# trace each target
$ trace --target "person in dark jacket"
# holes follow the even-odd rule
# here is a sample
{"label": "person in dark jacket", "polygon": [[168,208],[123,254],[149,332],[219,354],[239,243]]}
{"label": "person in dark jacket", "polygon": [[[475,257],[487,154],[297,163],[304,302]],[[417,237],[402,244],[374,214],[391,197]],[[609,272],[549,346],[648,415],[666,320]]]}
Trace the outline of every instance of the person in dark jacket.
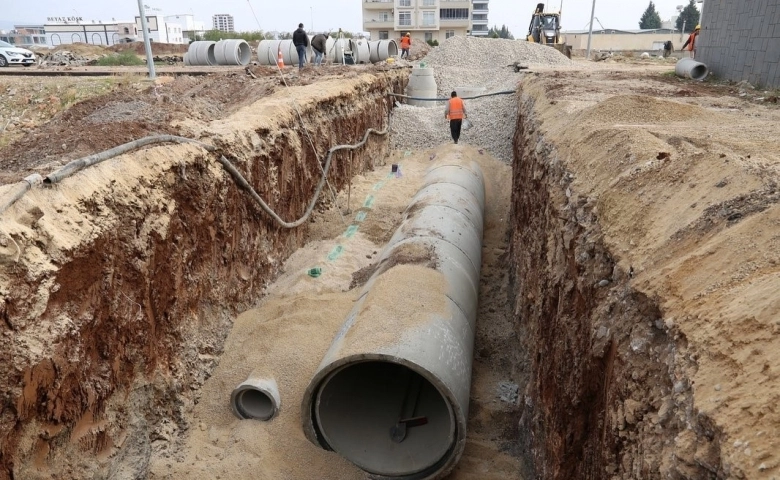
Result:
{"label": "person in dark jacket", "polygon": [[306,49],[309,45],[309,40],[307,35],[303,27],[304,27],[303,23],[300,23],[297,30],[293,34],[293,43],[296,48],[297,53],[299,58],[299,69],[302,69],[305,62],[306,56]]}
{"label": "person in dark jacket", "polygon": [[330,34],[318,34],[313,37],[311,41],[311,45],[315,55],[314,63],[316,66],[320,66],[322,62],[322,59],[326,49],[326,41]]}

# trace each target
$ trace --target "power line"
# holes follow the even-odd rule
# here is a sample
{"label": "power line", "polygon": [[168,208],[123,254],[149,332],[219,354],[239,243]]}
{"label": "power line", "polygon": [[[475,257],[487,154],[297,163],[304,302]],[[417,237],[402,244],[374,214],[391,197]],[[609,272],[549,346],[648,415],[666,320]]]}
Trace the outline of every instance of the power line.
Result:
{"label": "power line", "polygon": [[259,30],[262,30],[261,24],[260,23],[251,4],[251,0],[247,0],[247,2],[258,25]]}

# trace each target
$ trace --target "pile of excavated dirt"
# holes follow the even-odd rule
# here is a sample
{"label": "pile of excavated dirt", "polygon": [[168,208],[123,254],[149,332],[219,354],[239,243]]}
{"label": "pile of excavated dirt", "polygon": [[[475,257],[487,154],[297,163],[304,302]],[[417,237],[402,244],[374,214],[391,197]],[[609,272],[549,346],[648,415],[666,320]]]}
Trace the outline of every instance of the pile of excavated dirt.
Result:
{"label": "pile of excavated dirt", "polygon": [[524,65],[539,66],[566,66],[571,65],[571,61],[558,51],[550,47],[520,40],[496,39],[465,36],[453,36],[443,42],[438,46],[432,49],[425,58],[426,63],[435,66],[466,67],[474,69],[503,67],[518,62]]}
{"label": "pile of excavated dirt", "polygon": [[661,70],[611,68],[528,77],[524,80],[515,172],[512,260],[513,294],[519,321],[524,325],[534,375],[523,400],[528,406],[521,428],[531,432],[535,466],[550,478],[736,478],[769,479],[780,477],[780,371],[780,324],[776,292],[780,286],[780,207],[780,145],[780,111],[775,105],[756,105],[729,86],[671,79]]}
{"label": "pile of excavated dirt", "polygon": [[[188,52],[189,45],[185,44],[173,44],[158,42],[151,42],[152,55],[165,55],[182,54]],[[131,43],[127,43],[117,44],[107,47],[107,50],[115,52],[121,52],[130,51],[135,53],[138,55],[145,55],[145,49],[144,42],[133,42]]]}

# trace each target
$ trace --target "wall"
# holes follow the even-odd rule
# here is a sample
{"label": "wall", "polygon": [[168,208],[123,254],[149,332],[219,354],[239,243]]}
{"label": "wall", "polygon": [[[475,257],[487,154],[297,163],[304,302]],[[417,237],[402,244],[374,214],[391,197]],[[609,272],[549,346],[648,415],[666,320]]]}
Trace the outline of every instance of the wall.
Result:
{"label": "wall", "polygon": [[697,59],[705,63],[714,74],[725,79],[736,81],[747,80],[750,84],[780,88],[780,0],[755,0],[743,2],[735,2],[723,0],[707,0],[707,11],[702,20],[702,32],[698,47]]}
{"label": "wall", "polygon": [[[599,34],[593,33],[591,50],[641,50],[648,51],[652,50],[654,42],[664,42],[670,39],[677,50],[683,44],[687,35],[681,39],[680,33],[672,34]],[[564,34],[565,43],[572,46],[574,50],[587,50],[588,34],[568,34]]]}

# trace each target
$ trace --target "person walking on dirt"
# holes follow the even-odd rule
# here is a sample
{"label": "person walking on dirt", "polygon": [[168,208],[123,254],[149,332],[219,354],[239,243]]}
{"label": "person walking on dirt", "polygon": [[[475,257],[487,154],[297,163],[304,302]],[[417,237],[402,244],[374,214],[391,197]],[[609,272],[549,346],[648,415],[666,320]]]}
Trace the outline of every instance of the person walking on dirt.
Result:
{"label": "person walking on dirt", "polygon": [[402,52],[400,58],[404,58],[404,55],[408,60],[409,56],[409,52],[411,44],[411,40],[410,33],[407,32],[401,39],[400,44],[401,42],[401,48]]}
{"label": "person walking on dirt", "polygon": [[663,58],[668,58],[671,54],[673,51],[673,45],[672,41],[665,41],[663,45]]}
{"label": "person walking on dirt", "polygon": [[314,64],[316,66],[321,66],[323,55],[326,49],[326,42],[329,34],[318,34],[313,37],[311,41],[311,45],[315,55]]}
{"label": "person walking on dirt", "polygon": [[463,119],[467,118],[465,106],[463,100],[457,96],[456,90],[451,92],[451,97],[448,102],[445,111],[445,118],[449,120],[451,135],[455,144],[457,144],[460,136]]}
{"label": "person walking on dirt", "polygon": [[701,29],[701,25],[696,25],[694,30],[686,41],[682,46],[681,50],[686,50],[687,46],[687,49],[690,53],[690,58],[695,58],[696,49],[695,45],[699,34]]}
{"label": "person walking on dirt", "polygon": [[303,27],[304,27],[303,23],[299,23],[298,28],[293,34],[292,40],[297,52],[299,60],[299,70],[302,69],[306,59],[306,49],[309,45],[309,40],[307,35]]}

